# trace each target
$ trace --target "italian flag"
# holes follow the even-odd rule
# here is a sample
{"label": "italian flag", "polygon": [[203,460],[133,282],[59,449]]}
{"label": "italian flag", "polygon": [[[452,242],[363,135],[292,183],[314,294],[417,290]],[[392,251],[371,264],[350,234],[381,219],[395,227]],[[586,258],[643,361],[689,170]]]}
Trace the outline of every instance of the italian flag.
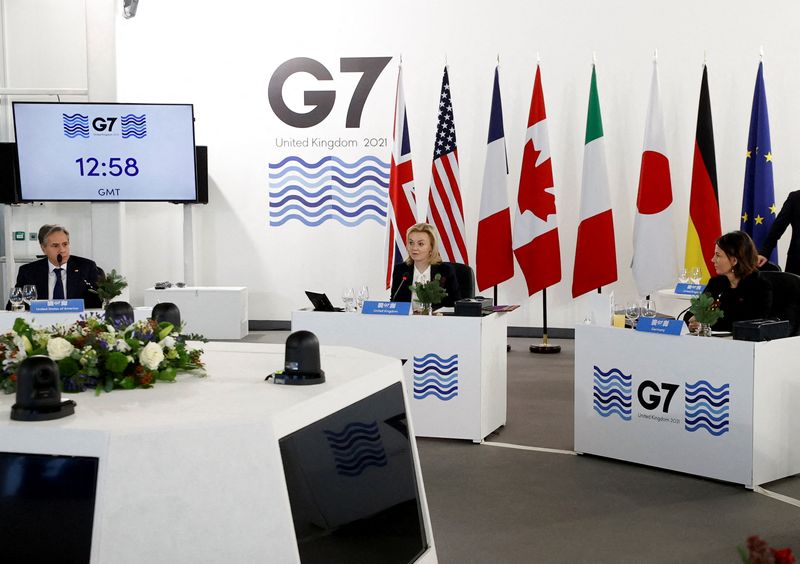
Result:
{"label": "italian flag", "polygon": [[592,72],[585,142],[581,192],[580,213],[573,275],[572,294],[574,298],[617,280],[617,269],[613,217],[611,208],[600,107],[595,68],[593,64]]}

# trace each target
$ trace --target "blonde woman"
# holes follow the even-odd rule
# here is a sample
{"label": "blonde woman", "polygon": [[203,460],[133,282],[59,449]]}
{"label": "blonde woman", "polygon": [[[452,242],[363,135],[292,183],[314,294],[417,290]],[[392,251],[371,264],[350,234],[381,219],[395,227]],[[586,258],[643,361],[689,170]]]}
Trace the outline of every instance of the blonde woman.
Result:
{"label": "blonde woman", "polygon": [[442,306],[453,306],[455,301],[461,298],[456,275],[450,264],[442,262],[442,258],[438,249],[438,237],[435,229],[432,225],[425,223],[418,223],[407,230],[406,243],[409,257],[403,263],[395,265],[392,278],[391,297],[392,301],[408,302],[412,300],[411,286],[416,283],[431,281],[437,274],[441,275],[440,283],[447,293],[442,302]]}

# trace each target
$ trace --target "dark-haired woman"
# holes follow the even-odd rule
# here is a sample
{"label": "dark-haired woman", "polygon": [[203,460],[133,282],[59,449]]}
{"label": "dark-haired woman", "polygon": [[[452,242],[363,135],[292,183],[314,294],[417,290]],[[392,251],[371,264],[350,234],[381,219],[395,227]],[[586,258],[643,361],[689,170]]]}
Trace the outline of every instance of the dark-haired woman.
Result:
{"label": "dark-haired woman", "polygon": [[[711,327],[715,331],[731,331],[733,322],[767,318],[772,302],[772,289],[770,284],[760,276],[757,268],[758,254],[754,243],[748,234],[741,231],[733,231],[722,236],[717,240],[712,261],[717,275],[711,278],[703,292],[717,299],[724,316]],[[699,322],[690,314],[687,320],[690,330],[695,331],[699,328]]]}

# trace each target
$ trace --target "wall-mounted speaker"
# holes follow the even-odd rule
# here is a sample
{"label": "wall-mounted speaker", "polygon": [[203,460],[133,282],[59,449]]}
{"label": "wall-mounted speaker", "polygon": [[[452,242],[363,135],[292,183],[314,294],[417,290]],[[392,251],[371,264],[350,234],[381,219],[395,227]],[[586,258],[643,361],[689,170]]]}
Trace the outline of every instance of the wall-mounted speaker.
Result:
{"label": "wall-mounted speaker", "polygon": [[197,192],[197,203],[204,204],[208,203],[208,146],[195,146],[196,156],[196,170]]}
{"label": "wall-mounted speaker", "polygon": [[17,168],[16,143],[5,142],[0,144],[0,204],[10,204],[19,203],[19,180]]}

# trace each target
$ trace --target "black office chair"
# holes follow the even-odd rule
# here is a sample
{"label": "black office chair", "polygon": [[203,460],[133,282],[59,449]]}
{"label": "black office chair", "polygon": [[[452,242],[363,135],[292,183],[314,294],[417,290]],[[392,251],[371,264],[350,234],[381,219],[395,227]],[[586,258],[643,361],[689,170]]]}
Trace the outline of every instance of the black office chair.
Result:
{"label": "black office chair", "polygon": [[759,271],[764,272],[780,272],[782,271],[781,267],[777,264],[770,261],[768,261],[759,267]]}
{"label": "black office chair", "polygon": [[127,301],[110,302],[105,309],[105,320],[113,325],[116,329],[123,329],[130,325],[134,322],[134,311],[132,307]]}
{"label": "black office chair", "polygon": [[176,304],[169,302],[163,302],[155,305],[152,309],[151,318],[158,323],[163,322],[167,322],[172,324],[176,330],[180,328],[181,324],[181,318],[179,309]]}
{"label": "black office chair", "polygon": [[459,285],[460,294],[462,299],[475,297],[475,281],[473,269],[468,265],[460,263],[449,262],[444,264],[450,265],[454,271]]}
{"label": "black office chair", "polygon": [[790,321],[790,336],[800,335],[800,276],[788,272],[772,271],[763,271],[758,275],[769,282],[772,287],[773,299],[769,317]]}

